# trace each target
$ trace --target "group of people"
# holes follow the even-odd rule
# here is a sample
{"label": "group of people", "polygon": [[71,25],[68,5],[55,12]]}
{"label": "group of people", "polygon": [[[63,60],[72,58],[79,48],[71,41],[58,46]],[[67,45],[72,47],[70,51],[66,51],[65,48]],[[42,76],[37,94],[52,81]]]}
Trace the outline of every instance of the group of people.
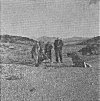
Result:
{"label": "group of people", "polygon": [[[38,66],[45,60],[48,60],[49,58],[51,64],[52,62],[52,50],[54,47],[55,55],[55,59],[56,63],[60,63],[59,62],[63,63],[62,54],[63,41],[61,39],[57,38],[52,45],[51,41],[50,43],[49,41],[45,44],[40,41],[39,42],[37,41],[35,42],[32,48],[31,53],[32,57],[35,61],[35,66],[39,67]],[[73,66],[78,67],[93,67],[91,65],[87,63],[82,59],[80,57],[78,54],[79,53],[73,52],[69,52],[71,53],[67,53],[67,56],[71,58],[72,58],[73,64]]]}
{"label": "group of people", "polygon": [[32,56],[32,57],[35,61],[35,64],[39,64],[44,60],[49,59],[51,63],[52,61],[52,52],[53,46],[55,51],[55,56],[56,58],[55,59],[57,63],[60,62],[62,63],[63,61],[62,57],[62,53],[63,41],[59,38],[57,38],[54,42],[54,44],[52,44],[52,43],[48,41],[46,44],[42,44],[42,42],[40,41],[38,42],[36,41],[32,48],[31,52]]}

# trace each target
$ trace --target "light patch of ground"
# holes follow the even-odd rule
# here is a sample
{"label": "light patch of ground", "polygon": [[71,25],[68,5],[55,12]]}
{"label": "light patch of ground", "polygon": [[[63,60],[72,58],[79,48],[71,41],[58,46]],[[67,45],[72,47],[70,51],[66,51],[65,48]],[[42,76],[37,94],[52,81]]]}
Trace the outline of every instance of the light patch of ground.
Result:
{"label": "light patch of ground", "polygon": [[[99,86],[98,77],[98,71],[97,71],[92,68],[88,68],[70,67],[62,67],[57,68],[49,67],[45,69],[44,68],[42,65],[39,67],[30,66],[14,64],[2,64],[1,67],[2,69],[1,74],[1,95],[2,101],[98,101],[98,84]],[[20,78],[16,79],[11,79],[13,80],[6,79],[12,76],[14,75]]]}

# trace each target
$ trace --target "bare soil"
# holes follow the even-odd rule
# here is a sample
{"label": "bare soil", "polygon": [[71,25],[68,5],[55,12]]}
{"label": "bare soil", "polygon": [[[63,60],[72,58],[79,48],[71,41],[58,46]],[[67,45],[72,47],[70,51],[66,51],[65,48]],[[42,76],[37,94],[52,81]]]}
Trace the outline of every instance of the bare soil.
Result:
{"label": "bare soil", "polygon": [[[31,59],[30,49],[31,51],[32,46],[23,45],[17,44],[13,44],[7,45],[3,42],[1,46],[0,44],[0,57],[1,61],[0,65],[1,83],[1,101],[99,101],[99,90],[100,92],[99,85],[99,74],[100,76],[99,69],[100,71],[99,64],[99,57],[98,55],[88,56],[84,56],[83,59],[87,62],[91,64],[92,66],[91,68],[73,67],[71,66],[72,62],[70,58],[67,57],[66,53],[71,50],[77,50],[84,46],[70,47],[65,47],[63,50],[63,57],[64,63],[60,63],[56,64],[57,63],[52,63],[51,66],[48,62],[47,64],[43,63],[38,67],[34,67],[34,60]],[[53,61],[55,60],[54,55],[54,51],[53,54]],[[9,46],[13,46],[14,47],[9,47]]]}

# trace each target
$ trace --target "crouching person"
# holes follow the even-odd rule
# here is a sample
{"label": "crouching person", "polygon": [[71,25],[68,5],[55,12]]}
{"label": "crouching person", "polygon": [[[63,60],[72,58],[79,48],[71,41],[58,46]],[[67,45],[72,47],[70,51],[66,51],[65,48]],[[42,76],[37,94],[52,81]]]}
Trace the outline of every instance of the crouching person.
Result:
{"label": "crouching person", "polygon": [[49,42],[47,42],[45,46],[45,55],[46,55],[49,60],[50,58],[50,62],[52,62],[52,53],[51,52],[53,47],[51,43]]}
{"label": "crouching person", "polygon": [[79,57],[79,55],[75,52],[71,52],[73,53],[67,53],[67,56],[71,58],[72,58],[74,68],[75,67],[93,67],[91,65],[87,63]]}

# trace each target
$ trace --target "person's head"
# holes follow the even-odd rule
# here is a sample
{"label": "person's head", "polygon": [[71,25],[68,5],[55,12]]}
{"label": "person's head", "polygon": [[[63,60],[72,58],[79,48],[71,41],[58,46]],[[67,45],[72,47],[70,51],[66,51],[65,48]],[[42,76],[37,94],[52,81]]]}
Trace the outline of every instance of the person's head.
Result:
{"label": "person's head", "polygon": [[37,44],[37,41],[35,41],[34,44]]}
{"label": "person's head", "polygon": [[67,53],[67,56],[70,57],[71,55],[71,53]]}
{"label": "person's head", "polygon": [[61,38],[57,37],[57,41],[58,40]]}
{"label": "person's head", "polygon": [[62,38],[59,39],[62,40]]}

